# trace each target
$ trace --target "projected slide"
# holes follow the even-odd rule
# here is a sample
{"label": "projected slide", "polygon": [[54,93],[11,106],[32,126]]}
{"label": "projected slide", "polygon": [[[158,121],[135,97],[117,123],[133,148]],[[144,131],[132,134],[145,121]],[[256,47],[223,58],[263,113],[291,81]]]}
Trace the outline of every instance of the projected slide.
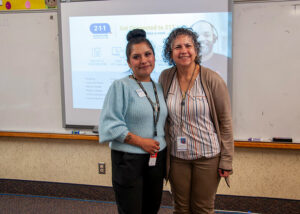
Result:
{"label": "projected slide", "polygon": [[137,28],[143,28],[147,33],[147,37],[152,43],[155,50],[156,62],[155,69],[152,74],[152,79],[157,81],[161,71],[170,66],[165,63],[162,58],[162,54],[163,42],[173,28],[182,26],[191,27],[199,34],[199,38],[202,43],[202,52],[203,64],[218,72],[227,82],[227,66],[228,62],[227,57],[231,57],[231,33],[227,23],[231,23],[231,17],[228,12],[220,12],[218,13],[193,13],[142,15],[102,16],[85,16],[69,17],[70,46],[73,102],[73,108],[90,109],[101,109],[107,91],[111,83],[115,80],[130,74],[130,70],[128,66],[125,51],[127,42],[126,37],[128,31]]}

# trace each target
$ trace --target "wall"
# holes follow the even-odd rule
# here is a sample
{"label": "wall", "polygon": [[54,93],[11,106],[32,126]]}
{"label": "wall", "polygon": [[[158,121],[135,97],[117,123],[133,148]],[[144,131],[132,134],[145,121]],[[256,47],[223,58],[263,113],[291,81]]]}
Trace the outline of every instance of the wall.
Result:
{"label": "wall", "polygon": [[234,165],[233,163],[234,173],[231,178],[232,187],[230,189],[225,186],[225,181],[222,182],[218,192],[220,194],[251,196],[272,197],[277,198],[300,199],[300,181],[299,177],[300,173],[299,163],[300,157],[300,150],[291,150],[269,149],[255,148],[235,148]]}
{"label": "wall", "polygon": [[[94,141],[62,140],[32,139],[0,137],[0,178],[56,182],[94,185],[107,186],[111,186],[111,177],[110,150],[107,145],[101,145]],[[236,148],[234,160],[234,173],[231,178],[231,189],[228,188],[223,180],[217,194],[222,194],[246,196],[256,196],[280,198],[295,199],[300,199],[300,182],[299,178],[300,172],[299,164],[300,158],[300,150],[290,150],[268,149],[254,148]],[[105,162],[107,166],[107,171],[105,175],[98,174],[98,162]],[[169,185],[164,188],[169,190]]]}
{"label": "wall", "polygon": [[[4,137],[0,139],[0,177],[5,178],[27,180],[45,181],[69,183],[85,184],[96,185],[111,186],[110,151],[107,145],[101,145],[95,141],[67,140],[36,139],[14,138],[8,138]],[[98,174],[98,162],[105,162],[107,165],[107,170],[105,175]]]}
{"label": "wall", "polygon": [[[297,113],[298,99],[291,99],[291,103],[270,103],[270,98],[275,99],[277,91],[282,92],[280,98],[285,100],[285,96],[293,98],[298,89],[297,78],[299,79],[299,63],[290,58],[285,63],[278,54],[277,56],[262,67],[254,63],[265,61],[256,59],[265,57],[267,53],[261,54],[263,50],[272,54],[271,50],[264,50],[263,42],[254,47],[255,43],[246,36],[252,37],[251,30],[261,29],[264,33],[264,27],[270,26],[261,21],[264,17],[267,23],[281,13],[278,8],[274,9],[277,13],[267,17],[262,12],[271,10],[262,5],[234,5],[234,42],[233,103],[235,127],[235,132],[241,137],[249,137],[255,134],[264,134],[263,130],[273,130],[268,116],[256,118],[257,114],[270,113],[262,110],[271,109],[272,114],[283,115],[282,107],[287,107],[287,113]],[[0,137],[0,178],[72,183],[111,186],[110,155],[109,148],[96,142],[86,141],[62,140],[28,139]],[[1,103],[1,126],[13,130],[28,128],[22,131],[35,131],[30,127],[38,127],[45,124],[49,132],[65,132],[61,125],[60,77],[58,59],[58,42],[56,13],[45,13],[39,23],[50,23],[46,30],[42,24],[40,36],[33,37],[32,41],[38,41],[42,38],[48,38],[51,43],[40,42],[39,45],[52,46],[46,48],[44,53],[36,53],[30,52],[30,44],[26,50],[17,50],[1,54],[1,71],[3,75],[3,67],[14,54],[22,58],[22,54],[30,59],[14,65],[19,67],[30,66],[35,66],[34,60],[40,60],[40,72],[48,72],[49,80],[38,76],[33,80],[36,85],[35,91],[30,91],[30,81],[25,77],[21,78],[16,75],[16,84],[3,86],[5,75],[15,75],[7,71],[1,79],[0,89],[1,101],[5,95],[6,103]],[[222,194],[300,199],[299,166],[300,152],[295,150],[256,149],[236,148],[234,163],[234,174],[232,178],[232,188],[228,189],[222,181],[218,194]],[[36,115],[34,110],[41,100],[31,103],[26,103],[26,96],[44,99],[54,105],[42,106],[49,113],[41,118],[42,124],[37,120],[32,120]],[[298,128],[299,114],[290,121],[285,121],[285,131],[296,130],[292,133],[300,133]],[[273,43],[268,43],[271,47],[278,48],[273,53],[283,50],[284,56],[290,56],[289,48],[280,46],[288,41],[278,42],[272,39]],[[15,105],[13,97],[7,97],[9,90],[14,90],[25,102],[24,106]],[[280,41],[289,34],[283,30],[289,30],[294,39],[294,29],[298,34],[299,28],[288,27],[280,30],[282,36],[273,37]],[[98,175],[97,162],[107,162],[107,175]],[[8,26],[10,20],[0,18],[0,36],[4,33]],[[6,120],[7,124],[3,125],[7,114],[13,114],[15,121]],[[292,5],[278,7],[285,10],[285,14],[292,10]],[[18,115],[19,108],[27,109],[29,114]],[[281,118],[270,116],[280,124]],[[50,96],[42,96],[38,93],[40,89],[45,94]],[[283,90],[289,86],[294,90],[288,91]],[[260,106],[255,100],[260,95]],[[250,133],[246,126],[257,132]],[[12,40],[16,42],[21,38],[17,37]],[[271,82],[262,81],[262,77]],[[245,52],[247,57],[241,58]],[[24,37],[27,32],[24,27]],[[2,47],[8,44],[0,43]],[[277,90],[274,95],[271,90]],[[243,26],[242,22],[249,23]],[[253,21],[256,17],[261,19]],[[275,63],[280,63],[279,68]],[[253,17],[252,22],[248,18]],[[275,82],[271,79],[275,76]],[[293,22],[289,24],[295,26]],[[19,94],[24,94],[23,98]],[[262,106],[261,102],[267,106]]]}

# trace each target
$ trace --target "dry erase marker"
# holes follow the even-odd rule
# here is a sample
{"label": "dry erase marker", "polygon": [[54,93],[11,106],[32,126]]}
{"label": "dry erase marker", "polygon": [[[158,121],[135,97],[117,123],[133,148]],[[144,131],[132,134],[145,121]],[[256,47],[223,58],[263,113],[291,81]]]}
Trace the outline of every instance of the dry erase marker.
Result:
{"label": "dry erase marker", "polygon": [[77,135],[81,134],[85,134],[85,132],[77,130],[77,131],[74,130],[70,133],[75,134],[79,134]]}
{"label": "dry erase marker", "polygon": [[262,139],[260,138],[256,138],[250,137],[252,138],[248,138],[248,141],[262,141]]}
{"label": "dry erase marker", "polygon": [[247,141],[254,142],[270,142],[273,140],[270,138],[260,138],[252,137],[247,139],[249,140]]}

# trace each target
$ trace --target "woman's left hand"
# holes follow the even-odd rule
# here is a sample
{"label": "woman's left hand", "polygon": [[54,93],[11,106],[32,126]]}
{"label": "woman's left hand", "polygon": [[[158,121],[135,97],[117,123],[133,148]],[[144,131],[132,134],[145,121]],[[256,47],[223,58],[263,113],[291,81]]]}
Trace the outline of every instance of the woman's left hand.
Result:
{"label": "woman's left hand", "polygon": [[222,177],[228,177],[230,173],[230,171],[229,170],[219,169],[218,168],[219,176]]}

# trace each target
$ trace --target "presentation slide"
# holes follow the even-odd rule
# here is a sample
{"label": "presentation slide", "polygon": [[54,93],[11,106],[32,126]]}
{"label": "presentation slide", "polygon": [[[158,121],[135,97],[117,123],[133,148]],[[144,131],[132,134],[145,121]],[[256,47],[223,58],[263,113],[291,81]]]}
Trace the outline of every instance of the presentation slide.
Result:
{"label": "presentation slide", "polygon": [[73,16],[69,17],[69,27],[72,83],[73,105],[73,109],[101,109],[105,96],[110,85],[115,80],[131,74],[131,71],[128,66],[125,51],[127,42],[126,37],[128,31],[137,28],[144,29],[155,50],[155,55],[156,61],[155,68],[152,74],[152,79],[158,82],[159,73],[170,66],[163,61],[162,54],[164,40],[173,28],[184,26],[193,28],[199,35],[199,41],[201,42],[202,56],[202,65],[209,67],[219,73],[227,83],[228,64],[228,60],[231,56],[231,13],[225,12],[210,12],[208,13],[189,13],[130,15],[96,16]]}

